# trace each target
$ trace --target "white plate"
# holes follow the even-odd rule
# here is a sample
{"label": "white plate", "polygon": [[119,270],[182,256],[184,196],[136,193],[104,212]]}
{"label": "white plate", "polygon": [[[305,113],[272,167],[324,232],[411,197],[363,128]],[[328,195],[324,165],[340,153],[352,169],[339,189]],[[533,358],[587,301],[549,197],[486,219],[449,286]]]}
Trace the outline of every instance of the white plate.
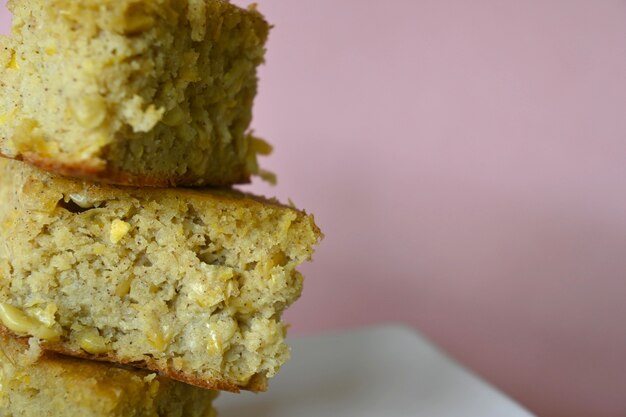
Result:
{"label": "white plate", "polygon": [[269,392],[261,394],[221,394],[216,406],[220,417],[319,417],[326,416],[361,417],[528,417],[533,415],[445,356],[428,341],[411,330],[400,327],[387,326],[340,334],[291,339],[292,359],[271,382]]}

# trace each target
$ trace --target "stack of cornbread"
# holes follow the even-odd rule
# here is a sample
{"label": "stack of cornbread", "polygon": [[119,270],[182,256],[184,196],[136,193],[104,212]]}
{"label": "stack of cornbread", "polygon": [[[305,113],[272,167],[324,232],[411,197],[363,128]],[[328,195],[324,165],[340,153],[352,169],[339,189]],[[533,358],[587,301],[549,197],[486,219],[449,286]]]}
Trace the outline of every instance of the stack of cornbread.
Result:
{"label": "stack of cornbread", "polygon": [[302,277],[295,267],[309,259],[321,234],[310,215],[278,202],[238,192],[228,187],[256,176],[272,177],[258,168],[257,155],[270,153],[271,147],[248,132],[257,85],[256,68],[262,63],[269,26],[255,8],[241,9],[224,0],[9,0],[8,5],[14,16],[11,36],[0,38],[0,154],[0,259],[0,416],[212,416],[215,391],[263,390],[289,356],[281,313],[301,295]]}

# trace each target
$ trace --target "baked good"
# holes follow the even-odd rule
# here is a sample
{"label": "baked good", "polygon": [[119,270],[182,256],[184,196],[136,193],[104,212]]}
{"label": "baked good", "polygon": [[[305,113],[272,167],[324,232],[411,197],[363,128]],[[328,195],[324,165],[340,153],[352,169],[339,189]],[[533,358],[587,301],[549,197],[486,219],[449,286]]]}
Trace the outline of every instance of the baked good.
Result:
{"label": "baked good", "polygon": [[300,296],[303,278],[295,268],[310,256],[321,234],[310,215],[275,202],[227,190],[136,188],[89,183],[48,174],[21,162],[0,158],[0,265],[0,320],[12,333],[42,338],[42,348],[71,355],[145,367],[176,379],[207,388],[236,391],[240,388],[264,391],[267,378],[274,375],[290,355],[284,340],[285,326],[280,319],[282,311]]}
{"label": "baked good", "polygon": [[216,417],[212,404],[217,392],[202,389],[168,379],[149,372],[49,354],[43,355],[36,339],[21,343],[5,336],[0,336],[0,415],[15,417],[39,417],[43,416],[66,417],[154,417],[158,416],[177,417]]}
{"label": "baked good", "polygon": [[267,22],[254,8],[242,9],[222,0],[9,0],[8,5],[14,16],[11,36],[0,38],[0,152],[9,157],[23,160],[55,173],[127,185],[162,186],[224,185],[249,181],[250,175],[259,173],[256,155],[271,152],[270,146],[249,134],[253,100],[257,90],[256,67],[264,61],[264,47],[269,29]]}

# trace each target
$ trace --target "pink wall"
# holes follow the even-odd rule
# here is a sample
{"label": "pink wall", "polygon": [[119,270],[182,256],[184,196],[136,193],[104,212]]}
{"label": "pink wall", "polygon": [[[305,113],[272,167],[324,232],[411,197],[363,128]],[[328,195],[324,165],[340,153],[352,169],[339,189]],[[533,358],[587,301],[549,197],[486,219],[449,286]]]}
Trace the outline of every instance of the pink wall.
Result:
{"label": "pink wall", "polygon": [[260,8],[275,25],[256,110],[255,130],[276,144],[276,151],[264,164],[279,174],[278,188],[255,184],[253,190],[286,198],[313,212],[328,236],[317,253],[316,262],[306,267],[308,279],[304,297],[289,313],[296,334],[400,320],[422,330],[466,364],[543,416],[626,416],[626,178],[626,2],[619,0],[564,0],[542,1],[492,0],[392,0],[259,0]]}

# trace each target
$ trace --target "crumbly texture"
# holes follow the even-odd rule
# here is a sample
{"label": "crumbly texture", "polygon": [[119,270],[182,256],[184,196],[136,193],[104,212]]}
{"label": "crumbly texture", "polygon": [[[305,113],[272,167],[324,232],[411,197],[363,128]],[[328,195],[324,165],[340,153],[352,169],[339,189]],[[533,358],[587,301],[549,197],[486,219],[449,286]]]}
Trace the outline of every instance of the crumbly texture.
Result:
{"label": "crumbly texture", "polygon": [[216,417],[212,404],[217,392],[202,389],[168,379],[148,372],[48,354],[41,357],[38,343],[34,339],[24,344],[5,336],[0,336],[0,415],[15,417],[39,417],[43,416],[70,417]]}
{"label": "crumbly texture", "polygon": [[311,215],[273,202],[231,191],[116,187],[83,182],[50,175],[20,162],[0,159],[0,265],[0,318],[5,327],[17,334],[29,334],[44,340],[41,347],[74,355],[146,367],[184,381],[209,388],[236,391],[240,388],[264,391],[267,377],[273,376],[288,358],[289,350],[284,341],[286,327],[280,320],[282,311],[300,296],[303,278],[295,268],[311,256],[320,235]]}
{"label": "crumbly texture", "polygon": [[24,160],[55,173],[129,185],[176,186],[223,185],[249,181],[251,174],[260,174],[256,155],[270,153],[271,147],[248,133],[257,86],[256,67],[262,63],[269,25],[254,8],[242,9],[222,0],[11,0],[7,4],[14,15],[11,37],[0,37],[0,152],[9,157]]}

